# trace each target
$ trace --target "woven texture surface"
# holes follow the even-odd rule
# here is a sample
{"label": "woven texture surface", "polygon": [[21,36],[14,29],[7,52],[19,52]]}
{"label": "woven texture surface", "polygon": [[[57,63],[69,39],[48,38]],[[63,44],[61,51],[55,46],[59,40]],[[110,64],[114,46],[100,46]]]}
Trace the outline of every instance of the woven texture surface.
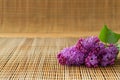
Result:
{"label": "woven texture surface", "polygon": [[104,79],[111,80],[120,80],[120,55],[118,55],[118,59],[117,60],[113,66],[105,67],[92,68],[88,68],[84,66],[77,67],[73,66],[71,67],[59,65],[56,59],[57,52],[58,52],[65,47],[67,47],[73,45],[79,39],[77,38],[53,38],[55,39],[51,38],[0,38],[0,78],[1,80],[4,79],[27,79],[52,80],[92,80],[106,80]]}
{"label": "woven texture surface", "polygon": [[77,0],[0,0],[0,32],[5,33],[74,33],[84,31],[99,31],[104,24],[110,25],[109,26],[110,28],[114,30],[120,30],[119,27],[120,29],[120,0]]}

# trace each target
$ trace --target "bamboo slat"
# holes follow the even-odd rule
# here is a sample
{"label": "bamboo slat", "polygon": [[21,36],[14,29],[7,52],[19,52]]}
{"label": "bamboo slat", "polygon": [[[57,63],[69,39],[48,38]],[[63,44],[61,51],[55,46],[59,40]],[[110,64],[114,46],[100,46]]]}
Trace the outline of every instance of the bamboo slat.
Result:
{"label": "bamboo slat", "polygon": [[117,60],[113,66],[105,67],[92,68],[88,68],[83,65],[79,67],[71,66],[72,67],[64,66],[61,65],[57,62],[56,57],[57,53],[62,49],[65,47],[71,46],[71,45],[75,44],[78,38],[0,38],[0,80],[11,79],[26,79],[26,80],[30,79],[49,80],[106,80],[120,80],[120,55],[118,55],[118,59]]}

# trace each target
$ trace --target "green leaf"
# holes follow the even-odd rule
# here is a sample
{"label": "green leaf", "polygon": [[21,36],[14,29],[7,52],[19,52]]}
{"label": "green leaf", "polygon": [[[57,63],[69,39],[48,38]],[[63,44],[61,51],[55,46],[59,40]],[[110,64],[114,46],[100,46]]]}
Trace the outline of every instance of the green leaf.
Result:
{"label": "green leaf", "polygon": [[114,32],[111,32],[113,31],[109,29],[108,30],[107,25],[104,25],[104,26],[101,31],[99,35],[99,39],[103,42],[108,43],[117,43],[120,38],[120,34],[118,34]]}

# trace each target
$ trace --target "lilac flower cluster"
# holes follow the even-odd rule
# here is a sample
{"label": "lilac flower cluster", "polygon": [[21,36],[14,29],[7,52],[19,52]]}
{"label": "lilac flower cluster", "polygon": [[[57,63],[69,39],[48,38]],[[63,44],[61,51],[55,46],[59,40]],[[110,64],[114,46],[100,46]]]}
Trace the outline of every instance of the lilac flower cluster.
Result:
{"label": "lilac flower cluster", "polygon": [[98,37],[92,37],[94,36],[90,37],[89,37],[85,39],[79,39],[79,40],[76,45],[73,46],[68,48],[64,48],[62,51],[61,50],[57,56],[57,58],[60,64],[65,65],[71,66],[72,65],[80,66],[80,65],[84,64],[88,67],[95,67],[102,66],[106,66],[114,64],[115,60],[116,56],[117,58],[118,50],[116,46],[112,44],[106,45],[101,42],[100,41]]}

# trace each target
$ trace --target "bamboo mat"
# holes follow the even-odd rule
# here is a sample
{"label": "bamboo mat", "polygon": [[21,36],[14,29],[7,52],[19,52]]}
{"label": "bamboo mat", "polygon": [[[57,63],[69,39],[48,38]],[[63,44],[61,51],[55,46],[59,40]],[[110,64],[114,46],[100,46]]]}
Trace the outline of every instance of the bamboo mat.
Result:
{"label": "bamboo mat", "polygon": [[71,67],[59,65],[56,59],[57,52],[59,52],[62,48],[67,47],[72,45],[76,42],[78,38],[0,38],[0,80],[5,79],[30,79],[49,80],[89,80],[120,80],[120,55],[115,63],[115,65],[107,67],[89,68],[88,68],[84,66],[77,67],[73,66]]}
{"label": "bamboo mat", "polygon": [[120,0],[77,0],[0,0],[0,33],[66,33],[86,31],[98,31],[102,28],[104,24],[106,24],[113,30],[120,30]]}

